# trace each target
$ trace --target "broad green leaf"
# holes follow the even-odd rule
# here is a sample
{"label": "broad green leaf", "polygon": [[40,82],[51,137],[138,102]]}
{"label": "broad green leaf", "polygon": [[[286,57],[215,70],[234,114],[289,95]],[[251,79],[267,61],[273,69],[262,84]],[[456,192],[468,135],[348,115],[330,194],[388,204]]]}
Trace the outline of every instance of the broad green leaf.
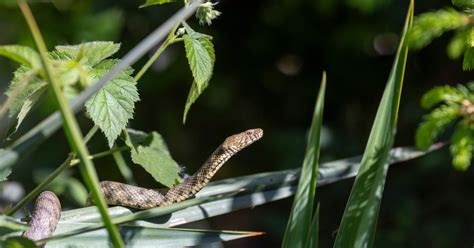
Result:
{"label": "broad green leaf", "polygon": [[88,42],[77,45],[67,46],[56,46],[55,48],[58,52],[67,54],[74,58],[79,58],[84,59],[87,64],[91,66],[95,65],[114,54],[119,50],[120,44],[108,41],[96,41],[92,42]]}
{"label": "broad green leaf", "polygon": [[139,6],[141,8],[155,5],[159,5],[172,2],[176,1],[174,0],[146,0],[146,1],[143,5]]}
{"label": "broad green leaf", "polygon": [[0,46],[0,55],[2,55],[15,61],[29,68],[30,68],[38,70],[42,69],[41,62],[39,55],[36,51],[29,47],[17,45],[7,45],[3,46]]}
{"label": "broad green leaf", "polygon": [[[213,45],[211,41],[207,37],[203,37],[198,40],[202,40],[205,41],[200,43],[203,47],[208,53],[210,57],[211,61],[211,75],[210,75],[208,80],[200,84],[197,80],[196,82],[196,76],[192,84],[186,101],[185,108],[183,116],[183,125],[186,121],[186,118],[191,106],[203,92],[207,87],[209,82],[210,77],[212,74],[212,72],[215,60],[215,55]],[[198,36],[196,32],[194,36]],[[189,58],[188,56],[188,60],[189,62]]]}
{"label": "broad green leaf", "polygon": [[[107,138],[110,147],[112,147],[117,137],[126,126],[129,119],[133,118],[134,107],[139,98],[135,80],[125,72],[123,72],[111,80],[111,82],[101,89],[88,100],[85,105],[87,112],[90,116],[95,124],[100,127],[100,128]],[[91,72],[95,78],[99,78],[105,74],[107,70],[102,67],[104,64],[111,62],[106,60],[100,64]]]}
{"label": "broad green leaf", "polygon": [[215,55],[213,45],[210,39],[199,34],[193,31],[191,31],[184,35],[183,36],[187,59],[189,64],[198,90],[202,92],[203,85],[207,83],[210,79],[212,75],[215,59]]}
{"label": "broad green leaf", "polygon": [[[137,224],[131,224],[123,225],[119,227],[121,233],[125,233],[127,238],[125,241],[127,247],[180,247],[202,245],[215,242],[232,240],[262,235],[262,233],[258,232],[228,231],[198,230],[197,229],[165,228],[155,227],[153,223],[142,222]],[[53,240],[47,243],[47,247],[109,247],[109,239],[106,230],[98,230],[58,240]],[[60,223],[55,234],[59,234],[75,230],[89,226],[89,224],[77,223]]]}
{"label": "broad green leaf", "polygon": [[310,233],[313,214],[313,205],[315,198],[319,161],[320,141],[324,103],[325,90],[326,86],[326,75],[324,71],[319,92],[316,102],[309,134],[309,138],[302,167],[301,175],[289,219],[287,225],[283,242],[282,247],[304,247]]}
{"label": "broad green leaf", "polygon": [[21,66],[14,72],[14,76],[6,93],[7,96],[12,99],[9,108],[9,116],[12,117],[17,116],[17,121],[16,130],[18,128],[34,104],[45,91],[47,88],[47,82],[38,78],[36,69],[35,71],[25,66]]}
{"label": "broad green leaf", "polygon": [[170,188],[181,181],[179,174],[179,166],[176,161],[172,158],[166,145],[161,135],[156,132],[151,132],[151,139],[146,144],[142,144],[135,147],[130,139],[126,142],[129,147],[131,147],[131,157],[133,162],[141,166],[158,182]]}
{"label": "broad green leaf", "polygon": [[347,247],[372,247],[374,242],[376,225],[386,177],[388,170],[389,154],[393,144],[396,131],[396,125],[400,100],[407,54],[406,34],[408,29],[412,26],[414,4],[411,0],[408,11],[402,37],[386,87],[377,112],[362,160],[360,168],[354,183],[339,227],[334,246],[338,248]]}

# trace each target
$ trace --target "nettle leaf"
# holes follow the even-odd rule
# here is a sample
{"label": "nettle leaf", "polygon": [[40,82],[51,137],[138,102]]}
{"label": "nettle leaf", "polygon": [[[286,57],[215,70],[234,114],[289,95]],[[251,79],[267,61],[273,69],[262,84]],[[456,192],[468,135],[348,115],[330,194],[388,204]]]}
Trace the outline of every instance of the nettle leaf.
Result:
{"label": "nettle leaf", "polygon": [[[11,173],[11,167],[9,166],[5,163],[1,164],[0,165],[0,182],[7,180],[7,178]],[[4,150],[5,149],[0,149],[0,156]]]}
{"label": "nettle leaf", "polygon": [[17,120],[16,131],[34,104],[47,89],[47,82],[41,79],[37,75],[37,71],[22,65],[14,72],[14,76],[6,93],[7,96],[13,99],[9,108],[9,116],[12,117],[17,116]]}
{"label": "nettle leaf", "polygon": [[[156,132],[152,132],[148,139],[143,144],[137,145],[134,142],[136,141],[132,138],[137,135],[130,135],[127,139],[126,143],[131,149],[131,157],[133,162],[141,166],[158,182],[170,188],[181,181],[179,174],[179,165],[171,156],[167,146],[164,140],[160,134]],[[139,136],[143,138],[145,136],[141,135]]]}
{"label": "nettle leaf", "polygon": [[208,37],[195,32],[189,33],[184,35],[183,36],[185,46],[186,54],[193,76],[198,88],[205,84],[211,78],[214,66],[215,56],[213,45],[211,41]]}
{"label": "nettle leaf", "polygon": [[67,46],[56,46],[55,48],[58,52],[62,53],[67,54],[74,58],[78,58],[79,57],[85,59],[88,65],[93,66],[97,64],[103,60],[109,57],[118,51],[120,47],[120,44],[108,41],[96,41],[92,42],[88,42],[77,45]]}
{"label": "nettle leaf", "polygon": [[[85,104],[87,113],[89,114],[95,124],[100,128],[107,138],[110,147],[111,147],[122,130],[126,127],[128,120],[132,118],[135,104],[139,99],[138,91],[136,85],[136,81],[128,74],[133,70],[127,69],[111,80],[111,82],[94,94]],[[97,79],[104,75],[115,64],[116,60],[108,60],[101,63],[91,71],[92,77]]]}
{"label": "nettle leaf", "polygon": [[144,4],[139,6],[141,8],[155,5],[159,5],[167,3],[175,2],[175,0],[147,0]]}
{"label": "nettle leaf", "polygon": [[207,87],[212,74],[215,61],[215,54],[213,44],[208,36],[188,30],[188,34],[183,36],[185,43],[186,54],[193,74],[194,79],[188,95],[183,116],[183,123],[185,123],[188,112],[191,106]]}
{"label": "nettle leaf", "polygon": [[39,55],[36,51],[29,47],[17,45],[6,45],[4,46],[0,46],[0,55],[2,55],[30,68],[39,69],[42,67],[41,64],[40,56]]}

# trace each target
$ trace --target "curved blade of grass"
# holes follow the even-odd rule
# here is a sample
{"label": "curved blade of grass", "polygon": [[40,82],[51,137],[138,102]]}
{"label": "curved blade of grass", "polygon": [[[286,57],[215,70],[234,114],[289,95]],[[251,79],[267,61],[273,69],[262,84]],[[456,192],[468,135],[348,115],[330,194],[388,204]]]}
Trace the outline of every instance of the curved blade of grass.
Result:
{"label": "curved blade of grass", "polygon": [[316,102],[309,134],[309,138],[302,167],[301,175],[299,181],[297,190],[283,240],[282,247],[304,247],[310,232],[313,213],[313,207],[315,195],[319,161],[320,141],[320,132],[321,132],[326,82],[326,75],[324,71],[319,92]]}
{"label": "curved blade of grass", "polygon": [[408,11],[401,41],[394,62],[382,99],[380,103],[363,158],[343,215],[342,220],[337,235],[334,247],[372,247],[374,241],[376,225],[386,176],[388,169],[389,152],[393,144],[396,131],[396,125],[401,92],[408,49],[405,43],[406,33],[413,21],[413,1],[411,1]]}
{"label": "curved blade of grass", "polygon": [[[167,227],[169,227],[188,223],[199,220],[232,212],[237,210],[260,205],[288,197],[294,194],[294,189],[299,178],[300,169],[295,169],[272,172],[262,173],[246,176],[227,179],[212,182],[196,195],[196,198],[202,198],[238,192],[242,192],[240,195],[230,198],[221,199],[175,211],[170,216],[160,217],[153,221]],[[317,186],[321,186],[351,177],[356,175],[358,169],[361,156],[357,156],[351,158],[339,160],[321,164],[319,168]],[[61,221],[70,222],[83,222],[96,223],[100,221],[100,215],[95,207],[87,207],[62,212],[61,217]],[[424,155],[426,152],[409,147],[400,147],[392,149],[390,161],[391,164],[408,160]],[[116,206],[109,208],[109,215],[113,218],[128,215],[134,213],[129,209],[124,207]],[[432,148],[429,152],[442,147],[438,145]]]}
{"label": "curved blade of grass", "polygon": [[[180,247],[200,245],[221,241],[227,241],[261,235],[264,233],[258,232],[228,231],[200,230],[192,229],[163,228],[155,227],[152,224],[142,223],[136,224],[124,225],[120,227],[120,232],[124,238],[126,247]],[[103,230],[99,230],[74,236],[59,240],[48,241],[47,248],[58,247],[108,247],[109,245],[107,237],[107,233]],[[68,232],[85,227],[89,224],[83,223],[63,223],[58,226],[56,233],[61,233]]]}

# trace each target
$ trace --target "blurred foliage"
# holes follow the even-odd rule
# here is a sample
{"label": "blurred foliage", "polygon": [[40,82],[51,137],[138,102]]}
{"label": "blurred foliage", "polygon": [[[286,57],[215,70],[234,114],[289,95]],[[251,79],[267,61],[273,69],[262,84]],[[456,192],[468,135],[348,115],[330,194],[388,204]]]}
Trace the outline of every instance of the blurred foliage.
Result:
{"label": "blurred foliage", "polygon": [[473,81],[466,86],[460,84],[455,87],[449,86],[444,86],[436,87],[429,91],[422,97],[421,104],[423,108],[430,109],[436,106],[431,112],[425,116],[423,121],[418,128],[416,134],[416,143],[419,148],[424,149],[428,149],[450,124],[456,123],[456,127],[451,139],[450,151],[453,158],[452,162],[455,168],[462,170],[467,170],[471,162],[474,151],[474,83]]}
{"label": "blurred foliage", "polygon": [[[392,62],[408,1],[374,0],[357,1],[345,0],[292,1],[282,0],[277,4],[273,1],[240,2],[236,1],[221,1],[215,8],[225,14],[213,21],[213,27],[201,26],[195,30],[212,35],[217,60],[214,71],[212,84],[195,104],[185,127],[181,125],[183,107],[191,77],[183,47],[170,47],[141,79],[138,85],[141,101],[137,103],[133,127],[142,130],[157,130],[162,134],[177,161],[187,166],[191,172],[198,168],[212,150],[229,134],[252,127],[262,127],[267,135],[260,143],[231,160],[215,177],[222,178],[301,166],[307,131],[314,102],[314,89],[319,82],[321,70],[326,69],[332,80],[327,89],[325,120],[321,135],[321,161],[361,154],[373,119],[380,96]],[[474,185],[471,173],[460,173],[449,167],[449,150],[392,168],[387,178],[375,247],[416,247],[420,244],[430,247],[456,247],[471,246],[474,220],[471,210]],[[178,8],[175,4],[138,9],[142,1],[116,1],[66,0],[31,4],[49,48],[100,39],[122,42],[119,58]],[[441,35],[439,41],[425,48],[423,52],[410,54],[399,119],[397,145],[411,145],[422,111],[418,102],[423,93],[437,85],[447,82],[467,82],[472,76],[461,70],[461,62],[448,60],[443,51],[450,41]],[[217,229],[265,230],[267,234],[257,238],[230,242],[227,247],[256,247],[280,245],[292,200],[288,199],[273,204],[240,211],[232,214],[210,219],[208,224]],[[320,247],[331,247],[353,180],[318,188],[320,205]],[[16,167],[10,179],[22,182],[27,191],[34,187],[31,167],[53,169],[65,158],[69,151],[64,145],[64,136],[59,132],[46,144],[41,146]],[[20,44],[32,46],[31,38],[14,0],[0,1],[0,44]],[[25,132],[54,109],[53,101],[45,95],[12,139]],[[102,180],[122,180],[111,158],[97,160],[97,170]],[[15,66],[0,58],[0,89],[5,89]],[[436,0],[416,2],[416,13],[443,8],[447,1]],[[141,168],[134,166],[134,173],[141,186],[157,187],[152,177]],[[95,152],[108,149],[104,139],[94,138],[89,146]],[[121,14],[100,21],[94,16],[113,11]],[[89,129],[90,121],[81,119],[84,130]],[[465,39],[459,39],[457,45],[463,45],[463,55]],[[102,33],[105,26],[114,31]],[[133,67],[140,68],[146,58]],[[79,21],[87,17],[91,22]],[[79,177],[74,170],[72,176]]]}

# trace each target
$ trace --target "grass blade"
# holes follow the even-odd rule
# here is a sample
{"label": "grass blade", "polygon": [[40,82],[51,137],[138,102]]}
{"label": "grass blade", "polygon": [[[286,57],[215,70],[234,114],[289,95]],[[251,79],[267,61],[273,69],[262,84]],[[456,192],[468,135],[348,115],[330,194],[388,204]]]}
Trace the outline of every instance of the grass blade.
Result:
{"label": "grass blade", "polygon": [[326,76],[324,71],[319,92],[314,111],[305,156],[302,167],[302,170],[297,190],[290,215],[287,225],[283,241],[282,247],[304,247],[309,233],[313,212],[313,206],[316,188],[319,161],[320,139],[320,133],[322,124],[322,120],[326,82]]}
{"label": "grass blade", "polygon": [[[227,241],[260,235],[263,233],[257,232],[229,231],[197,230],[193,229],[161,228],[155,227],[153,223],[144,223],[139,223],[121,226],[120,231],[124,237],[126,247],[183,247],[199,245],[222,241]],[[57,247],[108,247],[107,233],[103,230],[95,231],[78,235],[59,240],[54,240],[48,243],[48,248]],[[85,223],[63,223],[58,226],[56,233],[60,233],[69,232],[89,225]]]}
{"label": "grass blade", "polygon": [[319,236],[319,222],[320,208],[320,204],[318,204],[315,214],[313,218],[309,233],[307,242],[306,243],[306,247],[309,248],[318,248]]}
{"label": "grass blade", "polygon": [[335,247],[372,247],[375,235],[376,224],[388,167],[389,153],[394,141],[398,111],[408,49],[405,43],[406,33],[410,26],[413,20],[413,1],[411,1],[407,15],[402,37],[386,87],[368,140],[366,149],[364,153],[359,171],[356,178],[343,215],[334,246]]}

